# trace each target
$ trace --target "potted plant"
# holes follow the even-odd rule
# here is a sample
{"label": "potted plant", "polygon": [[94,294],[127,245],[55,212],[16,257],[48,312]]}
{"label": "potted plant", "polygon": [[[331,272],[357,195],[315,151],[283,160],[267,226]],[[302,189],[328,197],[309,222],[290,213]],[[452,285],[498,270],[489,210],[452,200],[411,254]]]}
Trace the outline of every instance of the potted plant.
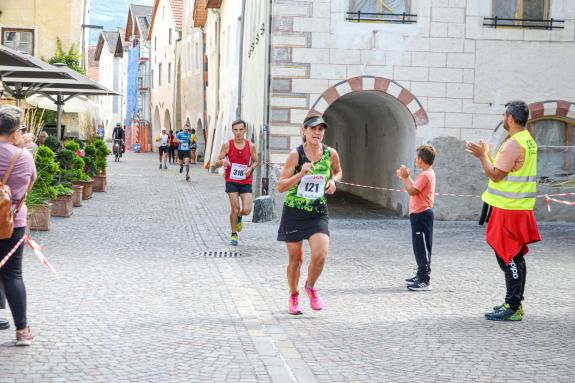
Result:
{"label": "potted plant", "polygon": [[98,175],[103,177],[105,187],[107,184],[107,158],[111,153],[111,152],[105,143],[101,138],[95,141],[94,145],[96,149],[96,155],[95,166],[98,171]]}
{"label": "potted plant", "polygon": [[50,148],[43,146],[37,149],[35,160],[37,172],[37,177],[33,187],[26,201],[30,215],[29,226],[31,230],[49,230],[49,224],[50,212],[52,205],[48,202],[58,196],[53,184],[59,171],[58,163],[55,160],[55,154]]}
{"label": "potted plant", "polygon": [[58,154],[58,157],[61,169],[61,182],[69,182],[75,185],[83,186],[82,193],[82,199],[85,200],[92,198],[92,184],[94,180],[84,172],[85,162],[78,154],[80,147],[78,143],[74,141],[69,141],[66,145],[66,149],[61,150]]}
{"label": "potted plant", "polygon": [[94,179],[93,190],[97,192],[105,192],[107,183],[107,177],[106,173],[107,163],[107,156],[111,153],[104,142],[101,140],[96,140],[93,144],[87,145],[84,150],[85,154],[84,160],[85,162],[85,172]]}
{"label": "potted plant", "polygon": [[51,201],[52,207],[51,215],[55,217],[68,217],[72,215],[73,209],[73,196],[74,192],[71,186],[66,186],[62,184],[59,184],[54,187],[57,197]]}

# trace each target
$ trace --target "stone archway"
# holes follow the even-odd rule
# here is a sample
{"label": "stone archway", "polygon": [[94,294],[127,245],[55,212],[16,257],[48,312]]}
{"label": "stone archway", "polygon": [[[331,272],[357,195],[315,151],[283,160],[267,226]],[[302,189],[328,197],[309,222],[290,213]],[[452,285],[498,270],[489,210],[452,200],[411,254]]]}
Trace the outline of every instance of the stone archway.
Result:
{"label": "stone archway", "polygon": [[[341,82],[327,89],[313,105],[308,115],[322,115],[329,126],[325,136],[325,143],[338,151],[344,171],[344,181],[352,184],[400,189],[402,185],[394,171],[403,163],[413,169],[415,157],[417,127],[428,125],[428,116],[418,99],[409,91],[396,82],[385,78],[369,76],[361,76]],[[400,214],[407,214],[407,196],[403,193],[389,192],[342,184],[340,189],[395,211]]]}
{"label": "stone archway", "polygon": [[426,112],[417,98],[408,90],[402,86],[396,81],[381,77],[369,76],[359,76],[341,82],[327,89],[314,103],[308,115],[321,115],[336,101],[341,97],[351,93],[366,92],[374,91],[384,93],[396,99],[404,105],[412,116],[416,126],[423,126],[428,124],[429,120]]}
{"label": "stone archway", "polygon": [[162,125],[162,121],[160,115],[159,107],[157,106],[156,105],[155,109],[149,135],[148,136],[149,141],[153,147],[155,145],[155,141],[152,139],[160,134]]}
{"label": "stone archway", "polygon": [[162,127],[167,129],[167,131],[170,131],[172,128],[172,122],[169,110],[167,108],[165,111],[163,124]]}

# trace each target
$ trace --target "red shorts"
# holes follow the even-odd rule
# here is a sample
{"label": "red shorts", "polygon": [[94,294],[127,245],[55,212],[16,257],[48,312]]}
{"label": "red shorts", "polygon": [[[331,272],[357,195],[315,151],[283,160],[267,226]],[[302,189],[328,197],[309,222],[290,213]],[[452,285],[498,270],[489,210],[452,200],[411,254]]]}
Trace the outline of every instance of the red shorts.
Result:
{"label": "red shorts", "polygon": [[488,243],[502,260],[509,264],[513,258],[519,254],[524,255],[528,252],[528,244],[534,243],[541,240],[534,214],[532,210],[508,210],[492,207],[492,211],[487,228],[486,239]]}

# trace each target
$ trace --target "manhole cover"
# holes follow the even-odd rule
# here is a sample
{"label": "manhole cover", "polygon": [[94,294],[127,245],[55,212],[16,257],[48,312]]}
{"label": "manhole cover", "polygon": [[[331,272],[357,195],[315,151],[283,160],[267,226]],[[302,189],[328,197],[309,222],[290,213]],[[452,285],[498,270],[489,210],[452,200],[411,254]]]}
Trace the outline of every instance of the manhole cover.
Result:
{"label": "manhole cover", "polygon": [[218,258],[234,258],[245,257],[246,255],[239,252],[233,251],[224,250],[220,251],[216,251],[212,250],[213,251],[202,251],[194,253],[194,255],[209,257]]}

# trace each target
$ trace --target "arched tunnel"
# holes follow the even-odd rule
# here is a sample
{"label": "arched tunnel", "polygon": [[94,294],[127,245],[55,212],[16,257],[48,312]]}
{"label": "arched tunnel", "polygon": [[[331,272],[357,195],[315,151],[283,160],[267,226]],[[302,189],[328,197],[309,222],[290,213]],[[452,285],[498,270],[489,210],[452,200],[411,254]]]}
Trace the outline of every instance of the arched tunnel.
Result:
{"label": "arched tunnel", "polygon": [[[364,91],[345,94],[332,103],[322,116],[329,125],[325,135],[325,143],[338,151],[344,175],[342,181],[360,185],[402,189],[404,184],[396,177],[396,170],[402,163],[413,169],[416,140],[416,127],[414,119],[406,106],[394,97],[380,91]],[[338,189],[389,209],[398,214],[406,214],[408,207],[408,197],[406,193],[377,190],[343,184],[339,184]]]}

